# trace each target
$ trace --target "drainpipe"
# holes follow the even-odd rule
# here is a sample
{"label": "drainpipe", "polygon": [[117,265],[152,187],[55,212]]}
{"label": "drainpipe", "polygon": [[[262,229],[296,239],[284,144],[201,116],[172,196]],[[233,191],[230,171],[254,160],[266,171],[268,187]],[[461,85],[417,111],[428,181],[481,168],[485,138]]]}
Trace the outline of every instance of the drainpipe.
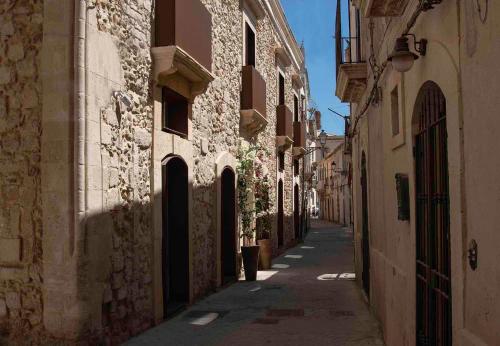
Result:
{"label": "drainpipe", "polygon": [[76,256],[79,255],[78,247],[84,226],[86,210],[86,184],[85,180],[86,174],[85,168],[86,156],[86,124],[85,120],[87,111],[86,107],[87,83],[87,75],[86,71],[87,65],[87,0],[75,0],[75,39],[74,43],[75,59],[75,69],[74,76],[75,80],[74,101],[74,164],[74,213],[73,228],[70,233],[70,253],[74,257],[76,249]]}
{"label": "drainpipe", "polygon": [[461,326],[465,329],[466,307],[467,280],[468,262],[466,257],[468,250],[468,231],[466,187],[465,152],[464,118],[463,90],[462,79],[462,61],[461,57],[462,51],[462,31],[461,14],[462,8],[460,0],[456,1],[457,10],[458,46],[459,46],[457,79],[459,103],[458,106],[459,133],[460,174],[460,198],[461,202],[462,244],[462,270],[463,274],[462,287],[462,307]]}

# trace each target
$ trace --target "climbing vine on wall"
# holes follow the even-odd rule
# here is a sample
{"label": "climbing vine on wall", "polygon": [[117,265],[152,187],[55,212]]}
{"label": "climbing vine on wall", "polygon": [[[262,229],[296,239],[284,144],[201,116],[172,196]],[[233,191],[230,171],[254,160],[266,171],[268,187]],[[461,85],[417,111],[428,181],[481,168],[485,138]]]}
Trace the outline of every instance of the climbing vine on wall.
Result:
{"label": "climbing vine on wall", "polygon": [[244,240],[244,245],[249,245],[253,243],[257,231],[257,238],[268,237],[270,229],[270,217],[269,212],[271,205],[269,196],[270,194],[270,182],[269,173],[266,165],[270,153],[264,148],[257,145],[251,145],[246,147],[240,146],[238,154],[238,164],[237,168],[238,178],[237,182],[238,192],[238,204],[240,213],[242,233],[241,235]]}

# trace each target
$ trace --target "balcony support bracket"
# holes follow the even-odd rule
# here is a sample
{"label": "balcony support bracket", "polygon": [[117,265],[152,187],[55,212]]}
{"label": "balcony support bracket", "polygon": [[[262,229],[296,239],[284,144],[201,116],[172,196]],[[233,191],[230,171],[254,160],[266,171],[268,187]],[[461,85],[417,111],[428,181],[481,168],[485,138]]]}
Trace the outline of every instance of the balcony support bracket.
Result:
{"label": "balcony support bracket", "polygon": [[290,148],[293,143],[293,141],[290,137],[286,136],[277,136],[276,139],[276,144],[277,148],[281,151],[285,151],[286,149]]}
{"label": "balcony support bracket", "polygon": [[245,135],[249,137],[253,137],[257,134],[264,130],[268,123],[268,121],[260,112],[255,109],[245,109],[240,111],[240,132]]}
{"label": "balcony support bracket", "polygon": [[154,78],[158,85],[162,86],[166,86],[186,97],[193,103],[195,97],[205,92],[210,82],[214,80],[214,76],[203,66],[181,48],[177,46],[165,46],[163,47],[155,47],[151,49],[154,67]]}
{"label": "balcony support bracket", "polygon": [[293,156],[297,158],[300,157],[301,157],[306,153],[306,149],[302,147],[293,147]]}
{"label": "balcony support bracket", "polygon": [[367,67],[366,63],[346,63],[339,65],[339,72],[337,78],[336,96],[343,102],[359,103],[367,84]]}

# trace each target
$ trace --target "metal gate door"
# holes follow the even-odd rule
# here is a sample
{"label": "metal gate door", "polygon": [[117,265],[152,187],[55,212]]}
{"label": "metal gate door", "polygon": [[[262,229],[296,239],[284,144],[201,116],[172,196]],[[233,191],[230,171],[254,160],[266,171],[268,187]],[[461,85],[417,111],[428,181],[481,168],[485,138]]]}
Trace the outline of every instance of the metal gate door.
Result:
{"label": "metal gate door", "polygon": [[450,248],[448,173],[446,116],[446,101],[439,87],[434,82],[426,82],[420,90],[415,107],[415,115],[418,122],[417,127],[415,154],[416,168],[416,273],[417,345],[439,346],[452,344],[451,311]]}

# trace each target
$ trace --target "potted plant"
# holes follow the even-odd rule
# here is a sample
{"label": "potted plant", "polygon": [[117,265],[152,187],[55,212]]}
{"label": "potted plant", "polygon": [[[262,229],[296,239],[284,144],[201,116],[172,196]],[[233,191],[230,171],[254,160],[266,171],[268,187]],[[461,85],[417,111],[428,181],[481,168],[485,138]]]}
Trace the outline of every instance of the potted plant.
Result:
{"label": "potted plant", "polygon": [[260,269],[265,270],[271,268],[272,252],[272,245],[270,237],[271,233],[271,219],[270,210],[271,206],[270,189],[271,190],[269,173],[265,164],[265,160],[267,152],[264,150],[260,150],[257,155],[255,169],[255,174],[256,178],[255,185],[255,199],[256,221],[256,229],[257,243],[260,247],[259,264]]}
{"label": "potted plant", "polygon": [[238,156],[238,164],[237,169],[238,177],[237,181],[238,189],[238,204],[241,220],[241,236],[243,239],[243,244],[241,248],[245,277],[246,281],[255,281],[257,276],[259,252],[259,246],[255,244],[255,232],[254,223],[255,213],[252,202],[254,183],[254,166],[255,154],[258,149],[254,145],[246,149],[240,148]]}

